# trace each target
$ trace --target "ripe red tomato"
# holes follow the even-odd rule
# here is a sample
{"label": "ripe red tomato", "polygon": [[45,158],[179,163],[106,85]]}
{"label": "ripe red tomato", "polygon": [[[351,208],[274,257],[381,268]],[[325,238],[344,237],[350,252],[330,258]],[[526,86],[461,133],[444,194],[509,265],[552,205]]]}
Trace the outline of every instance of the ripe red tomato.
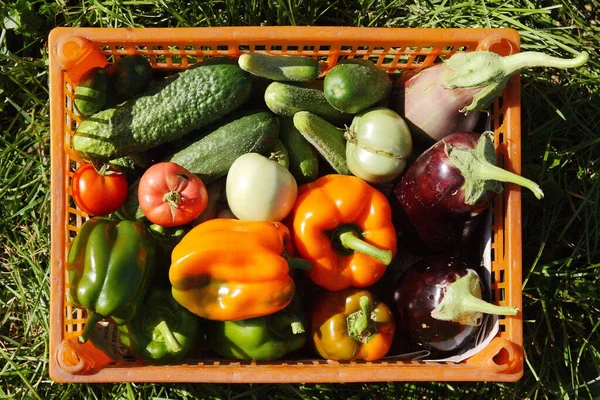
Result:
{"label": "ripe red tomato", "polygon": [[82,164],[74,173],[71,184],[72,190],[72,196],[75,203],[81,210],[92,216],[100,216],[109,214],[120,208],[126,200],[128,188],[127,180],[124,174],[116,168],[106,165],[98,170],[91,164]]}
{"label": "ripe red tomato", "polygon": [[192,221],[206,208],[208,201],[208,194],[205,186],[201,179],[176,163],[168,162],[160,162],[147,169],[139,181],[138,192],[138,199],[141,210],[151,222],[164,227],[170,227],[183,225]]}

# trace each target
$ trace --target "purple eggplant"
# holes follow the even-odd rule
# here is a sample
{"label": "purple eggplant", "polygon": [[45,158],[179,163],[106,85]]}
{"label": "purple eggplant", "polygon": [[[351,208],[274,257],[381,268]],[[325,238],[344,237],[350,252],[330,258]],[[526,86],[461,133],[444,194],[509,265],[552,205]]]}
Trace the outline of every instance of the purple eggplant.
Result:
{"label": "purple eggplant", "polygon": [[442,63],[424,69],[404,82],[403,87],[399,89],[400,94],[395,109],[408,123],[411,131],[417,140],[432,143],[454,132],[474,130],[480,116],[480,111],[486,110],[497,96],[502,92],[511,76],[524,68],[541,67],[570,68],[582,66],[590,58],[584,51],[572,59],[565,60],[536,52],[524,52],[503,57],[490,51],[475,51],[473,52],[458,52]]}
{"label": "purple eggplant", "polygon": [[515,307],[498,306],[487,302],[482,299],[483,284],[477,272],[463,261],[450,257],[437,255],[422,259],[407,269],[401,277],[395,292],[394,301],[398,313],[397,324],[397,332],[413,343],[425,349],[430,350],[433,356],[449,356],[474,345],[474,341],[480,329],[484,314],[515,315],[519,312]]}
{"label": "purple eggplant", "polygon": [[397,228],[416,236],[427,251],[440,252],[451,250],[460,251],[468,244],[479,223],[484,211],[488,208],[495,195],[503,190],[501,182],[515,183],[531,190],[538,199],[543,198],[543,192],[537,184],[530,180],[495,166],[495,151],[493,143],[493,133],[488,131],[482,134],[467,132],[454,133],[439,141],[429,148],[416,159],[393,189],[392,204],[394,208]]}

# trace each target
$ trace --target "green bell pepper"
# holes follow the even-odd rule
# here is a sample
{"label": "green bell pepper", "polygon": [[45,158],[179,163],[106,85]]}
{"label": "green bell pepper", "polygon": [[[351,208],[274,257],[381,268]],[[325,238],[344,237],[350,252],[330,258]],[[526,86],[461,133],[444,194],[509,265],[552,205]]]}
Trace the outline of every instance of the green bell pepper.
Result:
{"label": "green bell pepper", "polygon": [[104,218],[91,218],[82,225],[79,232],[73,241],[68,255],[67,264],[68,291],[71,302],[76,306],[87,310],[88,318],[79,340],[83,342],[87,341],[94,325],[99,321],[105,319],[113,321],[117,325],[127,324],[134,316],[149,287],[155,268],[155,244],[148,230],[142,223],[130,221],[117,221]]}
{"label": "green bell pepper", "polygon": [[201,319],[182,306],[173,298],[170,288],[163,288],[152,286],[145,298],[140,310],[129,324],[119,326],[121,343],[127,347],[132,354],[146,361],[159,364],[166,364],[183,360],[193,347],[200,339]]}
{"label": "green bell pepper", "polygon": [[264,316],[234,321],[224,321],[206,320],[206,342],[211,350],[223,357],[229,359],[265,361],[276,360],[295,350],[300,349],[306,342],[307,335],[304,328],[304,318],[298,298],[296,295],[289,306],[278,312]]}

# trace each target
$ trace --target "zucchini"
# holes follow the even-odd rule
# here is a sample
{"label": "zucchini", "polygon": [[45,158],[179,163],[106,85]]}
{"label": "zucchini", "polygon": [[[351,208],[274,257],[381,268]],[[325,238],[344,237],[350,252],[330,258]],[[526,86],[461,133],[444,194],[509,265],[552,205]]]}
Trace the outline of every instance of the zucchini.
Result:
{"label": "zucchini", "polygon": [[299,184],[313,181],[318,178],[319,170],[319,154],[316,149],[312,146],[296,128],[292,118],[280,117],[280,131],[279,138],[283,144],[288,149],[289,155],[289,169]]}
{"label": "zucchini", "polygon": [[321,155],[331,166],[338,174],[352,175],[347,165],[346,158],[346,142],[343,131],[339,129],[332,124],[320,117],[307,111],[300,111],[294,115],[293,120],[294,125],[307,141],[314,146]]}
{"label": "zucchini", "polygon": [[244,53],[239,57],[238,62],[240,68],[254,75],[269,79],[276,81],[309,81],[317,78],[321,72],[318,60],[309,57],[299,56],[294,56],[272,55],[254,52],[252,53]]}
{"label": "zucchini", "polygon": [[269,111],[257,111],[228,123],[220,127],[187,146],[186,148],[166,157],[163,161],[170,161],[178,164],[197,175],[207,184],[226,175],[230,167],[239,156],[251,152],[263,153],[271,147],[274,140],[278,138],[279,132],[279,123],[277,117]]}
{"label": "zucchini", "polygon": [[266,89],[264,94],[266,106],[276,114],[289,117],[293,117],[296,112],[301,111],[308,111],[321,117],[333,123],[342,122],[350,122],[352,115],[341,112],[328,103],[323,92],[323,81],[312,81],[304,83],[290,83],[272,82]]}
{"label": "zucchini", "polygon": [[103,161],[141,152],[181,137],[196,128],[204,126],[221,118],[240,106],[248,99],[251,89],[251,76],[240,68],[235,60],[220,59],[209,60],[182,72],[174,79],[145,95],[127,101],[114,108],[107,109],[93,115],[79,125],[72,139],[73,148],[81,158],[94,161]]}

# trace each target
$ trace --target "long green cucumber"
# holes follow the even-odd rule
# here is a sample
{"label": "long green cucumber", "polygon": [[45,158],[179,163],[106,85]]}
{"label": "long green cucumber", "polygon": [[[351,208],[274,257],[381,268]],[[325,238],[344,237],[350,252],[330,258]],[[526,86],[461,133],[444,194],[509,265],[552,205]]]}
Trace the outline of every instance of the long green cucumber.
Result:
{"label": "long green cucumber", "polygon": [[239,66],[244,70],[254,75],[277,81],[306,81],[316,79],[320,73],[320,66],[318,60],[309,57],[301,56],[295,56],[273,55],[253,52],[255,53],[243,53],[238,60]]}
{"label": "long green cucumber", "polygon": [[239,156],[249,152],[263,153],[269,149],[273,141],[279,137],[279,122],[276,116],[268,111],[256,111],[219,127],[215,130],[172,155],[166,157],[165,161],[170,161],[178,164],[200,177],[205,184],[226,175],[230,167]]}
{"label": "long green cucumber", "polygon": [[319,173],[319,155],[317,151],[304,137],[296,128],[292,118],[284,117],[280,117],[280,133],[279,138],[283,144],[288,149],[289,155],[289,170],[295,178],[298,183],[304,183],[316,180]]}
{"label": "long green cucumber", "polygon": [[347,165],[346,158],[346,142],[343,131],[339,129],[324,119],[312,113],[305,111],[300,111],[294,115],[293,119],[294,125],[303,136],[339,174],[352,175]]}
{"label": "long green cucumber", "polygon": [[308,111],[319,116],[333,123],[343,122],[352,120],[352,115],[340,111],[329,104],[325,97],[323,90],[323,80],[298,83],[291,83],[273,82],[265,89],[265,102],[268,108],[275,113],[282,116],[293,117],[296,112],[303,111]]}
{"label": "long green cucumber", "polygon": [[240,68],[235,59],[218,58],[203,62],[194,67],[180,73],[176,79],[167,82],[159,89],[125,102],[114,108],[107,109],[93,115],[83,122],[75,132],[72,142],[74,149],[81,158],[97,161],[108,160],[144,151],[180,137],[195,129],[215,121],[237,108],[248,99],[251,89],[251,76]]}

